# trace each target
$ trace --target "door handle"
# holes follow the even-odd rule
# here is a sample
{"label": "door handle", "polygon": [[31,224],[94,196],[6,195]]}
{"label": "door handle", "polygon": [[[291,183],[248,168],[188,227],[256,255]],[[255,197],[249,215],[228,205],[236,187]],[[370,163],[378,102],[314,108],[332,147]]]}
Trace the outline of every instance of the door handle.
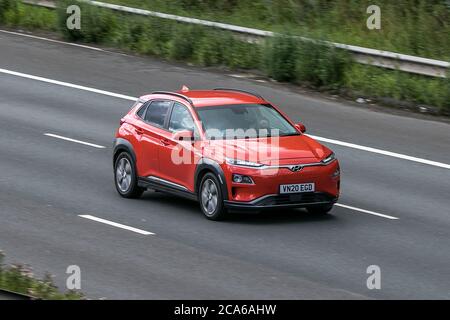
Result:
{"label": "door handle", "polygon": [[161,141],[160,142],[164,145],[166,146],[166,145],[170,144],[170,142],[167,138],[163,138],[159,140]]}
{"label": "door handle", "polygon": [[141,135],[144,134],[144,130],[140,128],[137,128],[135,129],[137,134]]}

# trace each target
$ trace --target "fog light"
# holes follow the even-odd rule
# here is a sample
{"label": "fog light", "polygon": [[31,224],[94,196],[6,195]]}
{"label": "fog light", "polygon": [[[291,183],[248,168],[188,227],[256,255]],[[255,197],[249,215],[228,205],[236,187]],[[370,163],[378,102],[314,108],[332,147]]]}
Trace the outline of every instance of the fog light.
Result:
{"label": "fog light", "polygon": [[235,183],[249,184],[253,184],[253,181],[249,176],[237,174],[233,174],[232,177],[232,181]]}

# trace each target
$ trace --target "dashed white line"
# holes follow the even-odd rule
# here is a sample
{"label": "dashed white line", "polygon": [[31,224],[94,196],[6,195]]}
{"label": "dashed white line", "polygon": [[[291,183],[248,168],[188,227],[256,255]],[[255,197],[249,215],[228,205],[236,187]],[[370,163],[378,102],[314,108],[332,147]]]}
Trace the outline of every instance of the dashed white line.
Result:
{"label": "dashed white line", "polygon": [[150,232],[136,228],[125,225],[108,220],[100,218],[90,215],[79,215],[79,217],[91,220],[105,224],[119,228],[134,232],[139,234],[146,235],[155,235],[155,233]]}
{"label": "dashed white line", "polygon": [[338,145],[356,149],[365,151],[402,159],[420,163],[447,169],[450,169],[450,164],[443,163],[429,160],[402,154],[384,150],[374,148],[355,144],[341,141],[322,137],[311,135],[307,135],[312,138],[320,141]]}
{"label": "dashed white line", "polygon": [[50,133],[44,133],[45,136],[47,136],[63,140],[76,143],[85,145],[96,148],[103,149],[107,147],[96,144],[91,143],[78,140],[62,136]]}
{"label": "dashed white line", "polygon": [[[320,141],[338,145],[383,155],[392,157],[416,162],[446,169],[450,169],[450,164],[443,163],[411,156],[393,152],[375,148],[355,144],[338,140],[321,137],[319,136],[309,135],[310,137]],[[0,68],[0,73],[12,75],[25,78],[44,82],[72,88],[96,93],[132,101],[136,101],[138,98],[103,90],[88,87],[69,83],[36,76]]]}
{"label": "dashed white line", "polygon": [[387,215],[359,208],[338,203],[336,203],[335,206],[336,206],[364,213],[392,220],[397,220],[400,218],[396,217]]}

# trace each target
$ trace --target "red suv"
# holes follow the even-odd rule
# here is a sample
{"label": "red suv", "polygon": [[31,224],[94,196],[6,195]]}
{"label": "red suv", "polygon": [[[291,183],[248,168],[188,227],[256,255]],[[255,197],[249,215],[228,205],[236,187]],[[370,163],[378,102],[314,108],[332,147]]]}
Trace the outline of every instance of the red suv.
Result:
{"label": "red suv", "polygon": [[180,92],[154,92],[139,99],[126,116],[121,119],[116,135],[113,157],[115,184],[120,195],[126,198],[139,198],[145,190],[150,189],[167,192],[199,201],[201,210],[208,219],[215,220],[222,219],[228,210],[246,210],[259,211],[266,208],[285,208],[302,207],[313,213],[328,213],[338,199],[340,186],[340,171],[338,161],[331,150],[304,134],[305,128],[302,123],[295,124],[276,107],[259,95],[236,89],[193,90],[184,87]]}

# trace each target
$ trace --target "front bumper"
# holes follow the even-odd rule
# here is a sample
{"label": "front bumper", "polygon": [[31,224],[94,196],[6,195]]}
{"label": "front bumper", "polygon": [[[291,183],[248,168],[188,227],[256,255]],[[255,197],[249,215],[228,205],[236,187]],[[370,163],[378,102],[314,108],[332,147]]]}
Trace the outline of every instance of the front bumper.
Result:
{"label": "front bumper", "polygon": [[288,194],[272,194],[264,196],[248,202],[224,200],[224,206],[228,209],[243,211],[258,211],[263,209],[278,208],[304,208],[321,205],[333,205],[339,198],[323,192],[310,192],[312,193]]}
{"label": "front bumper", "polygon": [[[312,205],[319,205],[332,203],[339,197],[340,189],[340,175],[335,176],[335,172],[339,170],[339,162],[336,160],[328,165],[306,166],[302,170],[294,172],[286,168],[280,168],[276,171],[266,170],[262,170],[232,166],[225,166],[223,170],[225,174],[226,183],[228,187],[228,197],[225,205],[229,207],[245,208],[250,207],[262,208],[271,207],[304,207]],[[280,186],[286,184],[298,184],[301,183],[315,183],[315,192],[310,193],[288,194],[280,194]],[[252,184],[234,183],[232,180],[232,174],[239,174],[249,176],[255,182]]]}

